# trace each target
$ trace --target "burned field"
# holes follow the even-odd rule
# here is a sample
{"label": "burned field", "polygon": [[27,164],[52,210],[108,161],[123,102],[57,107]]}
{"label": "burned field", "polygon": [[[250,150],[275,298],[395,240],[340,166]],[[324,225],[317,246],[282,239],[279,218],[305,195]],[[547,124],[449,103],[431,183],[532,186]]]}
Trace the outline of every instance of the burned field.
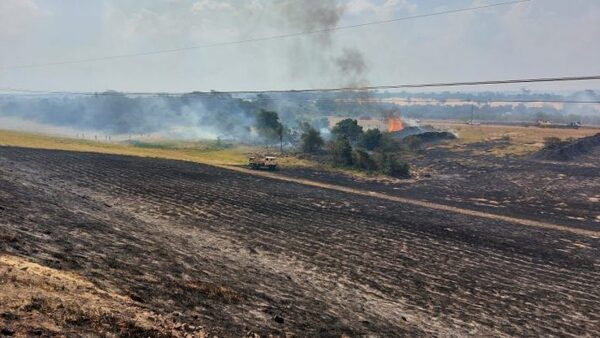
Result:
{"label": "burned field", "polygon": [[[600,316],[600,240],[589,233],[544,229],[444,212],[358,195],[296,184],[185,162],[98,154],[2,147],[0,151],[0,253],[9,256],[18,256],[50,268],[76,273],[99,289],[116,293],[144,309],[220,336],[242,336],[250,333],[307,336],[375,335],[384,336],[598,336]],[[0,317],[0,327],[10,328],[25,309],[7,309],[0,305],[0,312],[15,314]],[[70,329],[77,332],[80,323],[72,323]],[[1,276],[0,283],[12,283]]]}
{"label": "burned field", "polygon": [[[447,144],[435,144],[410,157],[409,161],[417,167],[419,178],[412,180],[397,180],[354,177],[338,173],[306,168],[293,169],[282,171],[284,175],[359,188],[364,190],[380,192],[396,196],[412,198],[464,208],[526,219],[564,224],[577,228],[600,231],[600,147],[595,143],[580,154],[569,160],[557,161],[552,157],[548,158],[548,150],[526,155],[497,156],[492,153],[509,145],[507,141],[499,139],[491,141],[475,142],[452,147]],[[600,135],[588,139],[598,142]]]}

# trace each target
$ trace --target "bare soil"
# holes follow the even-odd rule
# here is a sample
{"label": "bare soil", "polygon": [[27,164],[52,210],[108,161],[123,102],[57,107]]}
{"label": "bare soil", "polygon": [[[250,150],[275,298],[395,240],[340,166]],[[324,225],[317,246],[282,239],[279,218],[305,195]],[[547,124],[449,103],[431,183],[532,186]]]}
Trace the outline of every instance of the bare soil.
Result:
{"label": "bare soil", "polygon": [[[289,336],[490,336],[600,336],[600,241],[592,236],[453,213],[366,196],[276,180],[198,164],[177,161],[61,151],[0,147],[0,252],[9,257],[19,257],[48,268],[82,277],[101,292],[122,295],[128,304],[195,328],[202,327],[208,334],[229,337],[262,335]],[[0,319],[0,329],[15,330],[20,321]],[[12,310],[0,303],[0,313]],[[586,175],[586,167],[578,167],[577,172]],[[47,335],[61,333],[62,328]]]}

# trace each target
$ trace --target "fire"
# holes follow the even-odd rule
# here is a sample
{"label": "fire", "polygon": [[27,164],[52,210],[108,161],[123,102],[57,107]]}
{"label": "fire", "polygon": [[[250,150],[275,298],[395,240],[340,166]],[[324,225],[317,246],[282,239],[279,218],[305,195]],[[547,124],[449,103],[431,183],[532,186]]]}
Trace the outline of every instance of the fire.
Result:
{"label": "fire", "polygon": [[388,126],[388,132],[393,132],[402,130],[404,127],[403,123],[402,123],[401,119],[395,116],[391,116],[387,118]]}

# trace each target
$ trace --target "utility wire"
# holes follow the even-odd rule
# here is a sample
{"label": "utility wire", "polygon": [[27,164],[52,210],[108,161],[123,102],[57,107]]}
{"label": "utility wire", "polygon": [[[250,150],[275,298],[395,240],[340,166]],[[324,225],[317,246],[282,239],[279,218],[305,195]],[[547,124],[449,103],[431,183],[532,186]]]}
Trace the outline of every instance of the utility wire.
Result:
{"label": "utility wire", "polygon": [[534,83],[580,81],[600,80],[600,75],[592,75],[590,76],[553,77],[535,78],[495,80],[464,82],[448,82],[409,84],[383,85],[355,87],[344,87],[313,89],[250,90],[222,91],[198,91],[183,93],[155,92],[118,92],[114,91],[98,92],[72,91],[54,91],[8,88],[0,88],[0,91],[20,92],[46,94],[82,95],[111,95],[166,96],[177,96],[186,94],[197,95],[238,94],[236,95],[249,94],[273,94],[290,93],[341,92],[356,92],[376,90],[391,89],[423,88],[440,87],[475,86],[509,84]]}
{"label": "utility wire", "polygon": [[76,60],[61,61],[45,63],[20,65],[1,67],[0,68],[5,70],[14,69],[34,68],[41,67],[74,64],[129,58],[143,56],[180,52],[192,50],[234,45],[254,42],[283,39],[285,38],[316,34],[321,33],[358,28],[368,26],[384,24],[396,22],[437,16],[484,9],[494,7],[512,5],[529,2],[534,0],[517,0],[472,7],[441,11],[430,13],[401,17],[385,20],[366,22],[357,24],[305,31],[292,33],[245,39],[241,40],[175,48],[126,54],[114,55]]}
{"label": "utility wire", "polygon": [[[416,84],[403,84],[383,86],[375,86],[339,88],[287,90],[275,90],[225,91],[197,92],[183,92],[179,93],[167,92],[119,92],[115,91],[95,92],[73,91],[54,91],[36,90],[12,88],[0,88],[0,96],[2,91],[7,92],[16,93],[20,95],[31,95],[35,96],[46,95],[75,95],[98,96],[145,96],[168,97],[177,97],[185,95],[207,96],[212,99],[216,98],[231,99],[227,97],[220,97],[219,94],[237,95],[250,94],[318,93],[321,92],[327,93],[334,92],[361,92],[384,89],[420,88],[437,87],[468,86],[527,83],[577,81],[600,80],[600,75],[594,75],[593,76],[538,78],[481,81],[469,82],[430,83]],[[466,100],[461,103],[547,103],[600,104],[600,101],[582,100],[544,100],[526,99],[522,100],[502,99],[495,100]],[[422,103],[428,100],[434,102],[444,103],[440,100],[430,99],[406,99],[394,98],[394,100],[408,102]],[[374,102],[373,98],[364,98],[358,97],[350,100],[352,101]],[[339,102],[343,102],[348,98],[335,98],[330,100]],[[311,99],[309,98],[304,101],[311,101],[322,100],[322,98]],[[277,97],[269,97],[268,100],[277,100]],[[377,98],[381,103],[386,99]]]}

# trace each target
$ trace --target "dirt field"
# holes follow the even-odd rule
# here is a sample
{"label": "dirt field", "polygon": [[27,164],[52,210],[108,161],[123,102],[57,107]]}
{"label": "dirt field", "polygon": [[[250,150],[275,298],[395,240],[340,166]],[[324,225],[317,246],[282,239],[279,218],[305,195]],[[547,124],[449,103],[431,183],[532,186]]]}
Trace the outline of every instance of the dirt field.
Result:
{"label": "dirt field", "polygon": [[[166,318],[175,318],[187,327],[201,328],[210,334],[235,337],[258,334],[310,336],[486,336],[599,336],[600,278],[600,243],[596,236],[509,223],[420,207],[376,198],[269,179],[188,162],[62,151],[0,147],[0,251],[7,257],[21,257],[48,268],[78,276],[102,292],[127,298],[123,303]],[[13,309],[1,303],[0,329],[14,329],[23,311],[40,312],[38,307]],[[66,323],[66,329],[76,332],[81,322]],[[10,278],[0,276],[0,283],[11,283]],[[48,291],[40,288],[38,298]]]}

